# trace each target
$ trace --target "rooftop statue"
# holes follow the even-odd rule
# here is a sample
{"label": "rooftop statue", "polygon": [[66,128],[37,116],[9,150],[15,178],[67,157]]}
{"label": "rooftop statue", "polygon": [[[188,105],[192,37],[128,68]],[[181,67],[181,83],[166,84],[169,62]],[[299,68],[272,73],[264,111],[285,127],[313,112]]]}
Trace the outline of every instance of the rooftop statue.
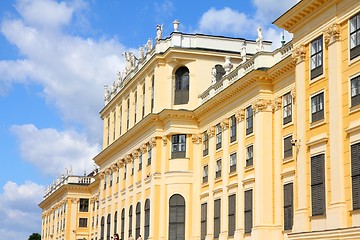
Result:
{"label": "rooftop statue", "polygon": [[134,54],[135,53],[129,52],[124,52],[123,54],[125,58],[126,62],[126,68],[125,66],[126,71],[126,75],[127,74],[135,67],[136,62],[136,58]]}
{"label": "rooftop statue", "polygon": [[157,28],[156,37],[156,42],[158,42],[161,38],[162,40],[163,25],[164,24],[160,25],[159,24],[155,27]]}
{"label": "rooftop statue", "polygon": [[258,34],[258,38],[256,39],[257,47],[258,52],[259,50],[263,50],[263,39],[261,26],[260,28],[259,26],[257,30]]}
{"label": "rooftop statue", "polygon": [[139,47],[139,52],[138,59],[140,62],[144,60],[145,54],[144,47],[142,46]]}
{"label": "rooftop statue", "polygon": [[242,44],[240,55],[241,53],[242,61],[245,62],[246,60],[246,45],[244,41]]}
{"label": "rooftop statue", "polygon": [[151,38],[149,38],[145,46],[146,50],[146,53],[148,53],[152,50],[153,46],[153,44]]}

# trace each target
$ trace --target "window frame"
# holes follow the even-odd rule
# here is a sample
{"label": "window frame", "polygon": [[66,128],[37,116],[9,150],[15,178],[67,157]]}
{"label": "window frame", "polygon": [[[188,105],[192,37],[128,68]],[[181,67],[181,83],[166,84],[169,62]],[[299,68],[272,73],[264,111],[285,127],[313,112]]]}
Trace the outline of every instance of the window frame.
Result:
{"label": "window frame", "polygon": [[208,165],[204,165],[203,167],[202,182],[203,183],[207,183],[208,181]]}
{"label": "window frame", "polygon": [[230,154],[229,159],[230,163],[229,164],[230,169],[229,170],[230,173],[236,172],[237,158],[237,152],[234,152]]}
{"label": "window frame", "polygon": [[221,147],[222,149],[222,128],[220,124],[218,124],[215,126],[216,130],[216,150],[220,149]]}
{"label": "window frame", "polygon": [[249,189],[244,192],[244,233],[247,234],[251,233],[253,225],[253,189]]}
{"label": "window frame", "polygon": [[89,199],[87,198],[80,198],[79,203],[79,212],[89,212]]}
{"label": "window frame", "polygon": [[215,176],[216,180],[217,178],[221,178],[222,172],[222,159],[220,158],[221,159],[217,159],[216,162]]}
{"label": "window frame", "polygon": [[235,115],[232,115],[230,118],[230,143],[235,142],[237,139],[237,123]]}
{"label": "window frame", "polygon": [[[360,12],[359,12],[353,16],[349,19],[349,59],[352,60],[360,56],[360,16]],[[352,48],[352,35],[355,35],[355,44]],[[353,19],[356,24],[354,30],[352,30],[352,23]],[[358,27],[357,24],[358,24],[359,24]]]}
{"label": "window frame", "polygon": [[235,235],[236,225],[236,194],[230,194],[228,197],[228,236],[233,236]]}
{"label": "window frame", "polygon": [[311,180],[311,200],[312,216],[324,215],[326,212],[326,191],[325,186],[326,188],[325,167],[325,155],[324,153],[320,153],[311,157],[310,163],[311,165],[311,170],[310,174]]}
{"label": "window frame", "polygon": [[[87,228],[88,226],[88,218],[84,218],[83,217],[79,218],[78,224],[79,228]],[[59,229],[59,226],[58,227]]]}
{"label": "window frame", "polygon": [[201,204],[201,217],[200,221],[201,225],[201,231],[200,240],[204,240],[206,239],[207,231],[207,202]]}
{"label": "window frame", "polygon": [[283,159],[287,159],[293,157],[293,153],[292,138],[293,136],[292,135],[288,135],[283,138]]}
{"label": "window frame", "polygon": [[181,66],[175,71],[174,80],[175,81],[174,86],[174,105],[178,105],[187,104],[189,103],[190,91],[189,92],[190,86],[190,73],[189,69],[185,66]]}
{"label": "window frame", "polygon": [[[185,158],[186,156],[186,134],[175,134],[171,136],[171,147],[172,145],[171,152],[171,157],[172,159],[179,158]],[[183,143],[181,139],[185,140],[183,141]]]}
{"label": "window frame", "polygon": [[219,238],[221,227],[221,199],[215,199],[214,202],[214,238]]}
{"label": "window frame", "polygon": [[208,155],[209,147],[209,137],[207,132],[205,131],[203,134],[203,156],[204,156]]}
{"label": "window frame", "polygon": [[352,185],[351,183],[352,193],[352,210],[356,210],[360,209],[360,142],[358,142],[350,145],[350,149],[351,167],[351,177]]}
{"label": "window frame", "polygon": [[282,105],[283,111],[283,125],[285,125],[292,122],[292,97],[291,92],[288,93],[283,95],[282,99],[283,107]]}
{"label": "window frame", "polygon": [[283,194],[284,198],[283,203],[284,225],[284,230],[291,230],[293,225],[294,210],[293,209],[294,200],[293,189],[293,184],[292,182],[290,183],[284,184],[283,189]]}
{"label": "window frame", "polygon": [[[254,149],[253,144],[246,146],[246,163],[245,165],[246,167],[253,166],[253,159]],[[252,151],[249,151],[250,150]]]}
{"label": "window frame", "polygon": [[252,106],[248,106],[245,110],[246,120],[246,135],[249,135],[253,133],[253,117],[254,115]]}
{"label": "window frame", "polygon": [[[185,199],[182,195],[178,194],[173,194],[169,199],[169,220],[168,239],[171,240],[183,240],[185,239],[186,225],[186,204]],[[176,234],[175,235],[171,234],[175,229]],[[180,230],[181,231],[180,236],[178,235]]]}
{"label": "window frame", "polygon": [[310,107],[311,119],[311,123],[312,123],[325,120],[325,96],[323,91],[317,93],[312,95],[310,101]]}
{"label": "window frame", "polygon": [[[358,75],[356,76],[351,78],[350,81],[350,96],[351,108],[356,106],[360,105],[360,75]],[[355,83],[353,84],[353,81]],[[355,94],[354,92],[355,90]]]}
{"label": "window frame", "polygon": [[311,41],[310,46],[310,78],[311,80],[323,74],[324,56],[324,52],[323,35],[322,35]]}

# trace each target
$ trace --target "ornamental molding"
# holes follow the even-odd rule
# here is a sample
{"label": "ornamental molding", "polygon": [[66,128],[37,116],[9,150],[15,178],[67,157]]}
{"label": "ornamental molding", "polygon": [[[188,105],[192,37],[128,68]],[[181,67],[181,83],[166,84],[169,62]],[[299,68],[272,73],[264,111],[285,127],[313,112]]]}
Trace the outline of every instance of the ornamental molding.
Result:
{"label": "ornamental molding", "polygon": [[330,26],[324,31],[324,40],[327,47],[329,45],[340,40],[340,33],[341,29],[339,24],[337,23],[335,23]]}
{"label": "ornamental molding", "polygon": [[272,107],[273,111],[277,111],[277,110],[281,109],[282,105],[282,97],[278,97],[274,99],[272,103]]}
{"label": "ornamental molding", "polygon": [[112,171],[111,168],[112,167],[110,167],[106,169],[105,172],[106,175],[110,175]]}
{"label": "ornamental molding", "polygon": [[255,113],[260,112],[269,111],[271,110],[272,112],[272,102],[271,100],[263,99],[258,99],[258,101],[257,99],[253,105],[253,109]]}
{"label": "ornamental molding", "polygon": [[147,147],[148,149],[147,143],[143,144],[142,144],[140,148],[141,153],[143,154],[147,152]]}
{"label": "ornamental molding", "polygon": [[125,156],[125,161],[126,165],[127,163],[131,163],[133,159],[131,155],[132,154],[129,154]]}
{"label": "ornamental molding", "polygon": [[292,58],[299,63],[300,62],[304,61],[306,56],[305,45],[303,45],[303,44],[293,49],[292,54]]}
{"label": "ornamental molding", "polygon": [[223,131],[224,130],[225,130],[229,128],[229,119],[227,118],[223,120],[222,120],[220,124],[220,125]]}
{"label": "ornamental molding", "polygon": [[237,111],[235,115],[236,118],[238,122],[240,122],[244,120],[245,118],[245,110],[243,109],[241,109]]}
{"label": "ornamental molding", "polygon": [[295,102],[296,96],[296,89],[295,88],[296,87],[292,88],[290,93],[292,97],[293,102]]}
{"label": "ornamental molding", "polygon": [[105,175],[105,174],[106,173],[103,172],[99,173],[99,176],[101,180],[104,179]]}
{"label": "ornamental molding", "polygon": [[168,141],[168,139],[166,135],[162,137],[163,145],[164,146],[166,146]]}
{"label": "ornamental molding", "polygon": [[125,163],[124,164],[124,159],[122,159],[118,161],[117,164],[119,168],[122,168],[123,167]]}
{"label": "ornamental molding", "polygon": [[200,134],[193,134],[192,137],[192,142],[198,144],[202,142],[202,135]]}
{"label": "ornamental molding", "polygon": [[211,138],[215,136],[216,129],[215,126],[210,127],[207,131],[207,135],[208,133],[209,138]]}
{"label": "ornamental molding", "polygon": [[132,154],[133,158],[138,158],[140,154],[140,149],[136,149],[134,150],[133,150]]}
{"label": "ornamental molding", "polygon": [[110,167],[113,172],[118,170],[118,167],[116,163],[114,164],[112,164],[111,167]]}
{"label": "ornamental molding", "polygon": [[154,137],[150,139],[148,143],[150,147],[155,147],[156,145],[156,138]]}

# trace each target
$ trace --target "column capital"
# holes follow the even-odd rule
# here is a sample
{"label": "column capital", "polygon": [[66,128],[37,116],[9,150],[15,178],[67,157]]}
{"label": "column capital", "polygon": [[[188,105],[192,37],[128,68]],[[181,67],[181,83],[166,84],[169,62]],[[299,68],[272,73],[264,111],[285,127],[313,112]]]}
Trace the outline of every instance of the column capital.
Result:
{"label": "column capital", "polygon": [[258,101],[257,99],[253,105],[253,107],[254,113],[261,112],[270,111],[270,108],[268,107],[271,107],[271,112],[272,110],[272,101],[267,99],[258,99]]}
{"label": "column capital", "polygon": [[202,135],[200,134],[193,134],[192,137],[192,142],[198,144],[202,142]]}
{"label": "column capital", "polygon": [[105,175],[105,173],[103,172],[101,172],[100,171],[99,176],[101,180],[104,179]]}
{"label": "column capital", "polygon": [[224,130],[228,129],[229,125],[229,120],[230,119],[226,118],[222,120],[220,124],[220,125],[222,129],[223,130]]}
{"label": "column capital", "polygon": [[244,120],[245,118],[245,110],[243,109],[241,109],[237,111],[235,115],[236,118],[238,122],[240,122]]}
{"label": "column capital", "polygon": [[150,147],[155,147],[156,145],[156,138],[154,137],[150,139],[148,143]]}
{"label": "column capital", "polygon": [[166,135],[165,134],[162,138],[163,144],[163,146],[166,146],[168,141],[168,139]]}
{"label": "column capital", "polygon": [[215,130],[216,132],[215,127],[216,126],[211,126],[213,127],[210,127],[207,131],[209,138],[213,138],[211,137],[215,136]]}
{"label": "column capital", "polygon": [[138,158],[140,153],[140,149],[135,149],[134,151],[133,149],[132,155],[134,158]]}
{"label": "column capital", "polygon": [[306,53],[305,48],[305,44],[304,46],[303,44],[293,49],[292,53],[292,57],[294,60],[295,61],[299,63],[305,60]]}
{"label": "column capital", "polygon": [[335,42],[339,41],[340,39],[340,33],[341,29],[339,24],[337,23],[335,23],[330,26],[324,31],[324,39],[326,46],[328,46]]}
{"label": "column capital", "polygon": [[133,159],[132,160],[132,155],[131,154],[127,154],[125,157],[125,163],[128,164],[126,163],[131,163]]}
{"label": "column capital", "polygon": [[282,97],[279,97],[275,98],[272,102],[272,107],[273,111],[277,111],[277,110],[281,109],[282,103]]}
{"label": "column capital", "polygon": [[144,143],[146,144],[142,144],[140,148],[141,153],[143,154],[147,151],[148,145],[148,143]]}

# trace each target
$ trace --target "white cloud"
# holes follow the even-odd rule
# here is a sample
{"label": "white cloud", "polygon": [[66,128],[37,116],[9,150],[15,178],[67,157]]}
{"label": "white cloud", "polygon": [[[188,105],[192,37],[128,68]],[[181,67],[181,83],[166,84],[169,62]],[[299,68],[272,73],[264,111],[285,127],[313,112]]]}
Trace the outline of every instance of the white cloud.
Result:
{"label": "white cloud", "polygon": [[11,130],[17,137],[20,143],[20,151],[22,158],[34,165],[43,173],[52,176],[59,176],[65,173],[65,169],[71,166],[74,174],[82,174],[84,170],[91,171],[93,167],[91,159],[99,152],[100,148],[98,144],[91,144],[85,136],[80,135],[74,131],[68,131],[60,132],[55,129],[38,129],[33,125],[23,125],[19,126],[12,126]]}
{"label": "white cloud", "polygon": [[99,142],[101,138],[101,123],[98,113],[102,107],[103,99],[103,86],[116,79],[116,72],[124,67],[124,61],[121,54],[126,49],[114,38],[97,40],[66,34],[62,29],[70,24],[74,16],[85,7],[83,1],[74,1],[69,3],[46,0],[20,0],[16,6],[22,18],[8,18],[1,23],[1,31],[10,43],[14,44],[24,57],[14,61],[0,61],[1,90],[0,94],[4,94],[12,81],[33,81],[43,85],[45,99],[58,109],[66,125],[78,124],[81,130],[88,133],[94,141]]}
{"label": "white cloud", "polygon": [[[257,28],[262,26],[264,39],[273,42],[273,49],[280,47],[282,31],[271,23],[279,16],[296,3],[296,0],[278,0],[275,5],[273,0],[253,0],[253,4],[255,7],[255,14],[249,15],[227,7],[220,9],[211,8],[202,15],[198,23],[198,28],[197,32],[218,35],[227,35],[256,40]],[[287,33],[285,33],[286,40],[289,41],[292,37]]]}
{"label": "white cloud", "polygon": [[40,233],[41,229],[41,210],[37,205],[41,200],[44,193],[44,186],[28,181],[20,185],[9,180],[3,187],[3,192],[0,196],[0,239],[26,239],[34,232]]}
{"label": "white cloud", "polygon": [[254,22],[243,13],[237,11],[227,7],[226,8],[218,10],[214,8],[210,9],[202,15],[198,24],[198,32],[202,33],[206,33],[218,35],[227,35],[227,34],[240,36],[247,33],[248,29],[254,28]]}

